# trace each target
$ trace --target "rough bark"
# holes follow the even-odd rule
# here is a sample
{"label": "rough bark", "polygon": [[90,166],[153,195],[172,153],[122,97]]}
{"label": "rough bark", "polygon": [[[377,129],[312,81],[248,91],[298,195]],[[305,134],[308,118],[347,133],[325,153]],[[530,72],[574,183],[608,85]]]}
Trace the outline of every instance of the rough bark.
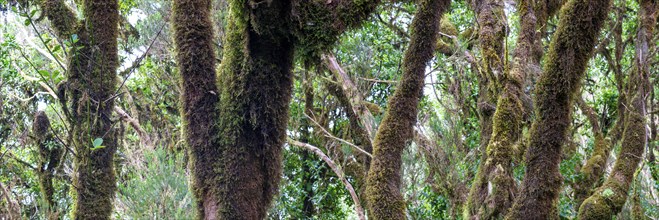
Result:
{"label": "rough bark", "polygon": [[659,4],[654,0],[640,0],[639,28],[636,39],[636,50],[634,68],[629,78],[628,89],[629,100],[626,105],[625,118],[622,147],[611,174],[602,186],[597,189],[580,207],[578,217],[582,219],[597,219],[610,218],[620,212],[627,199],[629,189],[634,179],[635,173],[642,158],[648,139],[648,132],[646,128],[646,101],[650,92],[649,77],[650,72],[647,60],[649,52],[649,43],[652,38],[658,14]]}
{"label": "rough bark", "polygon": [[[536,29],[536,19],[534,14],[532,1],[523,0],[518,3],[522,27],[518,39],[517,47],[515,51],[512,69],[504,72],[500,79],[502,87],[493,118],[493,132],[485,153],[484,160],[480,165],[478,173],[471,189],[467,207],[465,211],[465,218],[476,219],[497,219],[505,216],[514,199],[516,187],[513,177],[512,163],[521,133],[523,112],[525,111],[520,97],[524,95],[523,87],[528,70],[533,61],[532,53],[533,53]],[[503,8],[502,3],[499,7]]]}
{"label": "rough bark", "polygon": [[526,153],[526,171],[522,185],[520,194],[516,197],[515,202],[507,217],[511,219],[558,219],[557,201],[560,191],[562,180],[559,170],[559,165],[561,157],[561,148],[565,142],[567,130],[570,124],[573,97],[581,86],[587,64],[597,40],[600,28],[607,15],[610,0],[571,0],[563,7],[558,27],[552,39],[546,59],[544,72],[540,77],[536,86],[535,109],[535,117],[530,133],[529,147]]}
{"label": "rough bark", "polygon": [[58,213],[53,195],[55,190],[53,185],[53,181],[56,168],[59,166],[63,149],[56,143],[53,135],[50,131],[50,122],[44,111],[38,111],[35,115],[33,123],[32,131],[39,154],[37,173],[39,178],[39,187],[41,191],[42,197],[47,207],[45,208],[48,219],[58,219]]}
{"label": "rough bark", "polygon": [[366,187],[367,203],[370,210],[370,217],[374,219],[405,219],[405,203],[400,192],[401,178],[400,173],[402,152],[406,145],[413,135],[413,126],[416,122],[417,111],[424,83],[425,70],[427,63],[433,56],[439,28],[439,23],[441,16],[448,8],[451,0],[427,0],[420,2],[418,11],[411,24],[411,40],[404,56],[403,64],[403,74],[395,92],[389,101],[388,108],[376,134],[373,148],[373,157],[367,179]]}
{"label": "rough bark", "polygon": [[188,166],[191,172],[191,181],[197,204],[199,217],[206,219],[218,219],[220,198],[217,194],[218,187],[205,182],[213,178],[216,169],[221,169],[221,164],[215,159],[221,155],[217,144],[218,132],[216,107],[219,100],[216,82],[215,64],[216,60],[212,42],[213,38],[213,32],[211,20],[211,0],[174,0],[173,5],[173,25],[177,64],[181,75],[182,95],[182,113],[184,134],[190,159]]}

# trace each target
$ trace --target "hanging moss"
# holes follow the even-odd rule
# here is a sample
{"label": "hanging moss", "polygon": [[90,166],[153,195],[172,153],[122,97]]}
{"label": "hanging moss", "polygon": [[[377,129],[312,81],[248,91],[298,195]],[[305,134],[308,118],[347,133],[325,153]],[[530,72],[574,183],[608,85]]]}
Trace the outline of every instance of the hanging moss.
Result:
{"label": "hanging moss", "polygon": [[561,148],[565,142],[566,133],[570,122],[573,97],[580,88],[587,64],[597,40],[598,34],[609,8],[610,0],[571,0],[562,9],[559,23],[550,45],[545,64],[544,72],[540,77],[536,85],[535,110],[535,118],[531,130],[529,145],[526,155],[526,171],[520,192],[507,218],[514,219],[558,219],[557,203],[562,181],[558,166],[561,158]]}
{"label": "hanging moss", "polygon": [[217,143],[218,135],[216,106],[219,100],[219,91],[216,84],[215,59],[215,53],[213,49],[213,30],[211,20],[211,0],[174,0],[173,5],[173,25],[177,64],[181,75],[182,95],[182,114],[185,139],[190,158],[189,167],[192,174],[191,181],[198,209],[199,218],[215,216],[219,213],[219,197],[216,184],[205,182],[217,178],[216,170],[222,167],[216,159],[220,157],[221,153]]}
{"label": "hanging moss", "polygon": [[629,79],[627,95],[628,93],[631,98],[625,106],[627,107],[624,119],[624,130],[623,134],[622,147],[613,169],[610,175],[601,187],[596,190],[580,207],[578,217],[581,219],[597,219],[610,218],[620,212],[627,199],[629,189],[632,183],[639,164],[643,157],[643,152],[648,141],[648,132],[646,128],[646,99],[649,93],[649,70],[646,64],[648,53],[647,46],[650,39],[653,39],[653,31],[657,19],[659,8],[659,3],[652,0],[640,0],[639,27],[636,40],[636,56],[633,70]]}
{"label": "hanging moss", "polygon": [[63,0],[42,0],[41,3],[41,7],[43,10],[43,12],[49,20],[56,34],[60,39],[64,39],[68,40],[75,31],[78,21],[72,9],[71,9],[65,4]]}
{"label": "hanging moss", "polygon": [[45,207],[48,219],[58,219],[58,213],[56,209],[56,204],[53,195],[55,190],[53,186],[53,182],[55,169],[59,166],[63,150],[61,146],[56,143],[54,137],[50,131],[50,122],[44,111],[38,111],[35,115],[33,123],[32,134],[39,153],[38,167],[39,187],[44,200],[47,207]]}
{"label": "hanging moss", "polygon": [[296,40],[298,56],[308,61],[316,60],[322,52],[328,51],[338,39],[339,36],[348,29],[358,27],[374,10],[381,0],[295,0],[292,1],[293,7],[291,27],[293,32],[293,36]]}
{"label": "hanging moss", "polygon": [[405,219],[405,203],[400,191],[401,178],[400,173],[402,152],[407,142],[411,139],[424,83],[425,69],[428,61],[432,58],[439,28],[439,21],[442,14],[449,8],[450,0],[426,0],[419,3],[419,9],[411,24],[411,38],[409,46],[405,53],[403,63],[403,75],[394,94],[389,101],[388,108],[376,134],[374,144],[373,157],[367,179],[366,189],[370,218],[376,219]]}

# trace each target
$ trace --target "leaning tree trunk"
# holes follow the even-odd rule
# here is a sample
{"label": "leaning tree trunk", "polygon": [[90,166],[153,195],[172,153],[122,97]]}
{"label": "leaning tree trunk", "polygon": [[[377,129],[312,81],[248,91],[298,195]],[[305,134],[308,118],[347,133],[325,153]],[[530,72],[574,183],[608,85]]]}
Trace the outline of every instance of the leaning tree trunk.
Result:
{"label": "leaning tree trunk", "polygon": [[653,38],[653,31],[656,24],[659,4],[654,0],[640,0],[639,28],[637,33],[636,46],[636,54],[633,72],[629,79],[628,90],[629,97],[631,98],[627,104],[622,144],[622,148],[614,166],[613,170],[603,185],[596,190],[590,197],[583,202],[579,209],[578,219],[601,219],[610,218],[616,214],[621,210],[627,199],[629,189],[634,179],[634,175],[643,157],[643,152],[647,144],[648,138],[648,132],[646,128],[646,104],[647,98],[650,92],[649,75],[650,74],[647,57],[649,53],[649,44]]}
{"label": "leaning tree trunk", "polygon": [[[83,21],[78,21],[72,10],[61,0],[44,0],[41,5],[47,17],[50,21],[58,37],[63,40],[71,40],[75,41],[69,53],[69,63],[67,73],[68,78],[65,86],[61,86],[58,94],[67,94],[60,97],[62,106],[70,121],[72,145],[75,149],[73,186],[73,196],[75,200],[73,205],[72,216],[76,219],[109,219],[112,213],[113,206],[112,202],[115,195],[116,181],[113,165],[113,158],[117,145],[113,124],[111,117],[116,96],[116,71],[118,67],[117,42],[119,13],[117,0],[86,0],[82,2]],[[102,139],[102,145],[92,144],[95,139]],[[74,33],[78,39],[72,38]]]}
{"label": "leaning tree trunk", "polygon": [[528,150],[526,154],[526,171],[522,185],[521,191],[508,215],[509,219],[558,219],[557,201],[560,191],[562,180],[559,170],[559,165],[561,157],[561,147],[565,142],[566,132],[570,122],[573,97],[580,88],[587,64],[597,40],[598,34],[609,8],[610,0],[571,0],[563,7],[558,27],[553,37],[546,59],[544,72],[540,77],[536,86],[535,109],[535,119],[532,126]]}
{"label": "leaning tree trunk", "polygon": [[366,189],[370,217],[374,219],[405,219],[405,203],[400,191],[401,179],[400,173],[402,152],[413,134],[413,127],[416,122],[418,107],[424,85],[425,71],[428,62],[433,56],[441,16],[448,8],[451,0],[426,0],[420,2],[419,10],[413,20],[410,27],[412,34],[409,46],[405,53],[403,64],[403,76],[389,102],[389,107],[380,125],[375,137],[373,149],[373,157],[367,178]]}
{"label": "leaning tree trunk", "polygon": [[[502,86],[493,119],[493,126],[492,135],[483,157],[483,161],[479,167],[479,171],[472,186],[468,200],[468,205],[465,211],[465,218],[478,219],[497,219],[505,216],[513,201],[516,187],[513,177],[512,161],[521,133],[524,108],[520,97],[524,95],[523,87],[529,66],[534,62],[533,57],[536,28],[536,18],[534,14],[532,1],[526,0],[520,0],[519,5],[522,26],[514,56],[514,62],[511,69],[504,72],[499,81]],[[503,3],[500,2],[498,10],[503,11]]]}

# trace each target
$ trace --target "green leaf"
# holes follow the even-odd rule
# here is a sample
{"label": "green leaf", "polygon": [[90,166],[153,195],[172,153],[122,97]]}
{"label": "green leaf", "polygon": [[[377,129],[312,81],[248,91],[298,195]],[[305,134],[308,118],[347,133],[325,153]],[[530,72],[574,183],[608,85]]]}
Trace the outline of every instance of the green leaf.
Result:
{"label": "green leaf", "polygon": [[101,138],[97,138],[93,140],[93,148],[97,148],[102,145],[103,141],[103,139]]}
{"label": "green leaf", "polygon": [[53,51],[52,49],[53,53],[58,52],[60,49],[61,51],[61,46],[60,45],[56,45],[53,49]]}
{"label": "green leaf", "polygon": [[29,26],[31,24],[31,20],[30,19],[26,19],[24,23],[26,25],[24,26]]}

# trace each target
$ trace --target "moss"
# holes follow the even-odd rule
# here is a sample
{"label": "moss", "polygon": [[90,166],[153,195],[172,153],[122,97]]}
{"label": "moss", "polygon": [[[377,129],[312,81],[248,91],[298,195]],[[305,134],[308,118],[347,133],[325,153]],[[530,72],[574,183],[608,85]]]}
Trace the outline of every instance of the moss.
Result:
{"label": "moss", "polygon": [[405,219],[405,203],[400,191],[401,178],[400,173],[402,152],[407,143],[413,136],[413,127],[416,122],[416,117],[423,86],[426,64],[432,58],[441,16],[449,7],[450,0],[427,0],[420,2],[419,9],[411,24],[411,40],[408,48],[405,53],[403,63],[403,75],[398,84],[395,92],[389,101],[388,108],[376,134],[374,142],[373,157],[367,179],[366,188],[367,202],[371,219]]}
{"label": "moss", "polygon": [[59,166],[61,157],[63,150],[61,146],[55,143],[54,137],[50,131],[50,122],[44,111],[38,111],[35,115],[33,123],[32,133],[35,138],[35,144],[37,147],[39,153],[38,168],[37,172],[39,179],[39,187],[46,205],[45,210],[46,210],[48,219],[58,219],[55,201],[53,195],[55,190],[53,186],[53,182],[55,169]]}
{"label": "moss", "polygon": [[[116,89],[116,72],[118,65],[117,47],[118,21],[118,2],[114,0],[83,1],[84,22],[73,22],[69,21],[75,17],[62,8],[64,4],[44,4],[44,11],[60,11],[59,17],[47,16],[58,32],[58,36],[65,40],[70,38],[70,33],[75,33],[79,38],[70,51],[69,66],[66,92],[68,103],[64,103],[71,112],[70,118],[72,130],[70,139],[76,153],[74,160],[74,171],[72,196],[75,200],[71,214],[74,219],[109,219],[113,208],[112,202],[115,194],[116,186],[113,164],[113,157],[117,146],[114,128],[110,119],[114,105],[114,93]],[[104,148],[92,150],[92,139],[102,138]],[[62,22],[63,17],[66,21]]]}
{"label": "moss", "polygon": [[74,32],[78,22],[74,13],[72,9],[71,9],[65,4],[63,0],[43,0],[41,3],[41,8],[43,9],[44,13],[50,22],[57,35],[60,39],[69,39]]}
{"label": "moss", "polygon": [[[516,186],[512,177],[512,171],[513,147],[517,142],[521,133],[521,120],[523,109],[519,97],[522,77],[513,77],[520,74],[522,67],[517,68],[512,71],[505,71],[503,60],[505,56],[504,45],[506,23],[501,19],[496,19],[506,15],[503,12],[503,1],[485,1],[480,3],[478,10],[478,19],[481,26],[479,33],[480,45],[482,49],[483,62],[486,68],[481,69],[482,73],[479,77],[488,81],[488,91],[482,91],[482,96],[489,98],[497,94],[495,87],[503,84],[502,90],[497,102],[492,118],[491,126],[491,130],[482,128],[482,141],[488,141],[477,175],[471,188],[464,213],[465,219],[495,219],[503,217],[512,203]],[[484,116],[483,120],[490,120]]]}
{"label": "moss", "polygon": [[212,216],[219,212],[219,196],[216,189],[218,186],[213,183],[209,184],[205,181],[218,178],[214,170],[222,167],[215,161],[221,154],[217,141],[218,135],[216,106],[219,100],[219,91],[217,87],[215,67],[215,53],[213,49],[213,32],[211,20],[211,0],[175,0],[173,4],[173,25],[177,64],[181,76],[182,92],[182,114],[185,139],[190,158],[189,166],[192,176],[191,180],[200,218],[207,216]]}
{"label": "moss", "polygon": [[331,1],[321,0],[292,0],[293,8],[291,26],[299,54],[298,56],[308,61],[316,60],[322,52],[328,51],[334,44],[342,33],[351,28],[358,27],[374,10],[381,0],[335,0]]}
{"label": "moss", "polygon": [[[622,147],[613,169],[610,175],[601,187],[596,190],[580,207],[578,217],[581,219],[600,219],[603,217],[608,218],[620,212],[627,199],[629,189],[639,165],[643,157],[643,153],[648,140],[648,135],[646,127],[646,98],[650,87],[648,77],[649,73],[649,69],[645,68],[647,54],[647,50],[639,49],[636,52],[634,67],[629,80],[627,92],[631,97],[626,104],[627,108],[625,112],[623,138],[621,143]],[[637,48],[643,48],[642,45],[647,45],[649,39],[652,39],[653,28],[657,18],[657,11],[659,11],[659,4],[650,0],[642,0],[639,18],[639,29],[636,41]]]}
{"label": "moss", "polygon": [[562,179],[559,170],[559,165],[561,157],[561,148],[566,142],[565,138],[570,123],[573,98],[579,89],[585,74],[586,67],[598,37],[600,29],[609,9],[610,0],[571,0],[563,7],[558,26],[550,44],[549,51],[547,55],[544,70],[536,85],[535,108],[535,118],[531,127],[529,145],[525,158],[527,166],[520,192],[507,218],[514,219],[558,219],[557,202],[561,187]]}

